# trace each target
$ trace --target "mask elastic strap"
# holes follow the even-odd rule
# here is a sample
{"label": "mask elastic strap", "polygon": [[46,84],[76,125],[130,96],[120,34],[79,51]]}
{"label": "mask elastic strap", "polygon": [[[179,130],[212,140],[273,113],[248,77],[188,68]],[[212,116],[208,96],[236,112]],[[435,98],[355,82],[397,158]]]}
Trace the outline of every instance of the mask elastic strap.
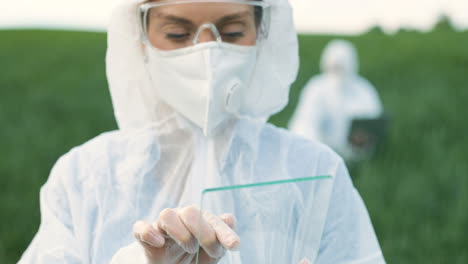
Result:
{"label": "mask elastic strap", "polygon": [[211,23],[209,23],[201,25],[197,31],[193,40],[193,44],[195,45],[198,44],[201,33],[206,29],[210,29],[217,42],[220,44],[222,41],[221,35],[220,34],[215,25]]}

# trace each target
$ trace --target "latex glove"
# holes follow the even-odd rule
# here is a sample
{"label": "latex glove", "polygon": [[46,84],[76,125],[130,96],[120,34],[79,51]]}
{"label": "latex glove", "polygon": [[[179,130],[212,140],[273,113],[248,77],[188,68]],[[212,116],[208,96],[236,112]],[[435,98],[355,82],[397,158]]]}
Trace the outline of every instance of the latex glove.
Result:
{"label": "latex glove", "polygon": [[303,258],[303,260],[302,258],[298,264],[311,264],[310,260],[306,258]]}
{"label": "latex glove", "polygon": [[155,223],[151,224],[141,221],[136,222],[133,227],[133,232],[135,237],[145,249],[145,254],[147,259],[147,263],[153,264],[190,263],[195,263],[197,251],[201,246],[200,255],[200,264],[207,264],[216,263],[224,254],[225,249],[236,249],[240,243],[240,239],[237,234],[233,231],[235,222],[234,216],[227,214],[218,217],[207,212],[202,212],[195,206],[175,209],[164,209]]}

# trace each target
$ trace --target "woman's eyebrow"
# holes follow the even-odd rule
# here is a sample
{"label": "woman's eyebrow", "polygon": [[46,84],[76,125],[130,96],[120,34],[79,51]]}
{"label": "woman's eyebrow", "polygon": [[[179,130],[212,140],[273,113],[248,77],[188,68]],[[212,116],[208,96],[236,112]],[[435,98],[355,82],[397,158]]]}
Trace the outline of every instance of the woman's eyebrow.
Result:
{"label": "woman's eyebrow", "polygon": [[159,19],[165,20],[165,22],[180,24],[187,25],[193,25],[193,23],[191,20],[181,17],[175,16],[175,15],[160,13],[158,13],[154,15]]}
{"label": "woman's eyebrow", "polygon": [[222,24],[228,22],[232,20],[234,20],[247,17],[250,16],[251,16],[254,14],[250,11],[243,11],[245,12],[241,12],[227,15],[222,17],[216,21],[216,24]]}

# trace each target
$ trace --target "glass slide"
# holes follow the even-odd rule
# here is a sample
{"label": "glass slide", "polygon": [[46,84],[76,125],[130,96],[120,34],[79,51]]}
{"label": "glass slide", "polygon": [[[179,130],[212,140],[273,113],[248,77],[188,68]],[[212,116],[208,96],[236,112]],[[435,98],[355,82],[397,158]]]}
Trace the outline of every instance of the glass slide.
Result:
{"label": "glass slide", "polygon": [[[201,210],[217,215],[228,213],[236,217],[235,232],[240,236],[240,244],[237,250],[228,250],[218,263],[222,264],[233,263],[256,263],[303,264],[310,263],[316,256],[322,233],[323,225],[328,205],[328,200],[332,184],[332,176],[318,176],[312,177],[292,179],[207,189],[203,191],[200,206]],[[200,252],[197,255],[197,263],[204,264]]]}

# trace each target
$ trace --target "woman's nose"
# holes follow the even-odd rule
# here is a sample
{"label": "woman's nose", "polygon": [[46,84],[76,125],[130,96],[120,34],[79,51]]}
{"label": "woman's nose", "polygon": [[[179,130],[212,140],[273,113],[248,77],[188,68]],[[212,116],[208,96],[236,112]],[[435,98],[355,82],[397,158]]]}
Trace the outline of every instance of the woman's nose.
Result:
{"label": "woman's nose", "polygon": [[203,43],[205,42],[216,41],[216,38],[213,33],[210,29],[204,29],[200,34],[198,38],[198,39],[197,43]]}
{"label": "woman's nose", "polygon": [[194,38],[193,43],[194,44],[202,43],[207,42],[213,41],[222,42],[221,37],[215,25],[211,24],[203,24],[198,30]]}

